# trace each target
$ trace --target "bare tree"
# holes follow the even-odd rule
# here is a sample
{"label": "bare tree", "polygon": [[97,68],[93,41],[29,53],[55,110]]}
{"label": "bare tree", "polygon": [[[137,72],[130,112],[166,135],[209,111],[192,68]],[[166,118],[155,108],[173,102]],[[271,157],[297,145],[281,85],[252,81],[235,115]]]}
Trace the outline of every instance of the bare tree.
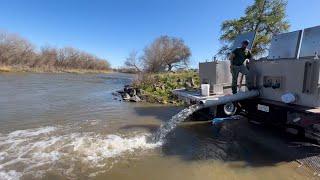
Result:
{"label": "bare tree", "polygon": [[181,39],[173,37],[165,36],[161,36],[155,40],[151,45],[145,48],[144,52],[144,56],[142,57],[144,65],[145,70],[148,71],[153,72],[166,71],[164,70],[172,71],[173,68],[178,68],[187,67],[191,53],[189,47],[185,45],[184,41]]}
{"label": "bare tree", "polygon": [[138,57],[137,55],[138,55],[137,51],[133,50],[129,55],[130,56],[126,59],[125,64],[125,66],[129,69],[131,69],[137,72],[141,72],[141,61]]}
{"label": "bare tree", "polygon": [[39,58],[38,62],[36,66],[40,67],[44,66],[49,67],[53,67],[57,66],[58,52],[56,48],[48,47],[50,46],[44,46],[46,47],[42,47],[40,51]]}
{"label": "bare tree", "polygon": [[40,49],[40,52],[36,52],[34,46],[27,40],[17,35],[4,32],[0,31],[0,64],[7,65],[19,65],[26,66],[31,68],[38,67],[48,69],[54,68],[63,69],[78,69],[101,70],[110,70],[110,64],[105,60],[97,57],[89,53],[70,47],[59,49],[48,46],[45,46]]}
{"label": "bare tree", "polygon": [[1,32],[0,39],[0,62],[3,64],[8,65],[29,64],[33,64],[34,59],[35,55],[34,51],[34,47],[31,43],[19,36],[15,34],[9,34],[5,32]]}

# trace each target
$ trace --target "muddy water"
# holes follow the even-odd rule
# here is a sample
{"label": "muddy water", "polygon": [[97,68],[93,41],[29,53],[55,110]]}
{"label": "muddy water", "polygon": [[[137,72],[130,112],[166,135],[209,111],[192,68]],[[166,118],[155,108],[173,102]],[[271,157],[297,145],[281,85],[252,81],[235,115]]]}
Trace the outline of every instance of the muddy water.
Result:
{"label": "muddy water", "polygon": [[245,120],[231,123],[223,127],[218,134],[208,122],[188,122],[184,123],[168,134],[162,143],[153,143],[147,140],[155,133],[163,122],[167,121],[181,109],[179,108],[153,105],[124,103],[114,98],[111,94],[114,90],[119,89],[132,80],[132,76],[120,74],[98,75],[50,74],[15,74],[0,74],[0,179],[140,179],[269,179],[296,179],[315,178],[309,171],[294,162],[295,156],[288,156],[289,152],[286,138],[280,137],[266,130],[253,127],[247,124]]}

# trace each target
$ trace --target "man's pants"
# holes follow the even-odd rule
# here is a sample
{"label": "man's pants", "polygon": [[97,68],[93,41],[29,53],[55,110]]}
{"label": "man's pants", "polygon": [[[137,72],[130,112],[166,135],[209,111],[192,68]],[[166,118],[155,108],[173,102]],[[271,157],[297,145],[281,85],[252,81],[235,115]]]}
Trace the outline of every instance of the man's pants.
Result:
{"label": "man's pants", "polygon": [[239,74],[240,73],[246,76],[250,73],[249,72],[248,68],[244,65],[239,66],[233,65],[231,66],[232,82],[232,93],[235,94],[237,93],[237,87],[238,81],[237,83]]}

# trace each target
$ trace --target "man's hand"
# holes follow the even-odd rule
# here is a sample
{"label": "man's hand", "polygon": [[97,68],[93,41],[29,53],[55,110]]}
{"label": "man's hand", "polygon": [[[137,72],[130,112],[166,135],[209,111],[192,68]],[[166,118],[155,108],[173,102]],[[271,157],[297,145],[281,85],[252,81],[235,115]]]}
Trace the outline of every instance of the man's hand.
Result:
{"label": "man's hand", "polygon": [[234,52],[233,54],[232,52],[230,56],[229,55],[229,60],[232,61],[234,60],[235,56]]}
{"label": "man's hand", "polygon": [[249,64],[250,63],[250,59],[246,59],[244,62],[244,64]]}

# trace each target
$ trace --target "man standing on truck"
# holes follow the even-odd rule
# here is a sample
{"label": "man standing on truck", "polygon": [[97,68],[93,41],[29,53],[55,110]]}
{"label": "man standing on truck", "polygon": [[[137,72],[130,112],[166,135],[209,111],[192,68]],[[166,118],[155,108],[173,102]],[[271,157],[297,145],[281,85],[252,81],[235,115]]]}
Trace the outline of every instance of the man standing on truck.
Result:
{"label": "man standing on truck", "polygon": [[[235,94],[237,93],[237,86],[239,73],[241,73],[243,77],[243,75],[247,76],[249,72],[248,67],[247,69],[246,64],[250,62],[248,61],[252,58],[251,51],[247,48],[250,42],[249,40],[246,40],[242,42],[241,47],[239,47],[232,51],[232,52],[229,59],[231,62],[230,71],[231,69],[232,79],[232,93]],[[242,82],[240,82],[240,88]]]}

